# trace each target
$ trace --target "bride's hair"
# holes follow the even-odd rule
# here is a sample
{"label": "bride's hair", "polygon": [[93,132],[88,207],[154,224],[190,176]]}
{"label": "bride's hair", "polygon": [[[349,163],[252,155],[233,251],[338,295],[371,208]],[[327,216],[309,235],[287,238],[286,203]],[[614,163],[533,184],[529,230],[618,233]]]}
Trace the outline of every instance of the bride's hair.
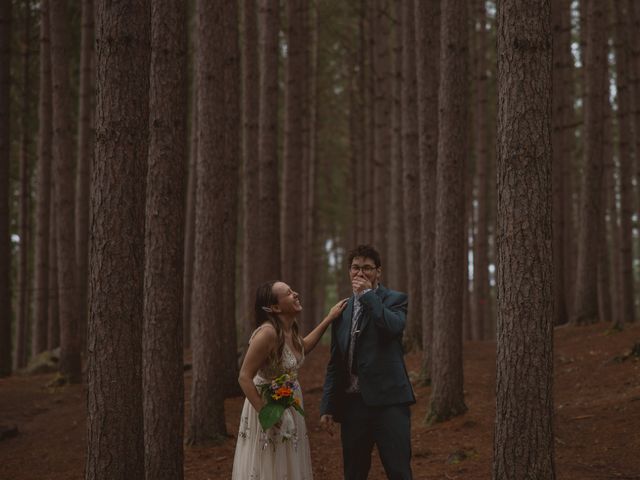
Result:
{"label": "bride's hair", "polygon": [[[278,304],[278,299],[273,290],[273,285],[278,281],[270,281],[262,284],[256,289],[255,312],[256,327],[260,326],[266,322],[270,323],[276,330],[278,341],[276,351],[270,355],[270,360],[280,364],[285,343],[285,336],[281,321],[277,314],[271,313],[271,307]],[[292,339],[294,346],[299,352],[303,353],[303,346],[302,339],[299,334],[299,327],[296,318],[292,325]]]}

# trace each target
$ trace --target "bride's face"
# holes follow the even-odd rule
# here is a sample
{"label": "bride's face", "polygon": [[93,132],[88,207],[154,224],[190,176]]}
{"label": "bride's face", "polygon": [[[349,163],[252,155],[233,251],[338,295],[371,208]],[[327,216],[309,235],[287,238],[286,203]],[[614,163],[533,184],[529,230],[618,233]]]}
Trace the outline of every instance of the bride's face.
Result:
{"label": "bride's face", "polygon": [[273,307],[274,312],[279,313],[285,313],[294,314],[302,311],[302,306],[299,299],[299,294],[291,289],[285,282],[276,282],[271,289],[278,300],[278,304]]}

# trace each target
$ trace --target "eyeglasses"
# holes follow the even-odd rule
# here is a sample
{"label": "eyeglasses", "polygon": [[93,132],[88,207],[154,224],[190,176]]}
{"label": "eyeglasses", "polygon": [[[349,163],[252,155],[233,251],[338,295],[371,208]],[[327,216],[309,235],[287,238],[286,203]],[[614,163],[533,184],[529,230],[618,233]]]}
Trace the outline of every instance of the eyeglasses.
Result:
{"label": "eyeglasses", "polygon": [[350,267],[350,271],[353,273],[357,273],[361,271],[365,274],[368,274],[375,270],[376,270],[377,267],[369,265],[362,265],[352,264]]}

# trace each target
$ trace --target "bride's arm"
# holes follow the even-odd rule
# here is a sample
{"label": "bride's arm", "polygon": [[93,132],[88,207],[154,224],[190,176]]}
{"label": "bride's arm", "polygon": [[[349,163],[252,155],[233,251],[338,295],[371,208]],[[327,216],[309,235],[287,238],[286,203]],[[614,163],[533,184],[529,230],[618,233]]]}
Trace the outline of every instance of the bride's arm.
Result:
{"label": "bride's arm", "polygon": [[327,315],[308,335],[303,338],[303,345],[305,353],[306,354],[313,350],[330,324],[337,318],[339,317],[347,304],[348,298],[340,301],[333,307]]}
{"label": "bride's arm", "polygon": [[250,343],[239,373],[238,382],[243,392],[255,410],[259,412],[265,403],[253,382],[253,379],[262,365],[264,365],[277,343],[277,335],[274,328],[269,325],[260,329],[254,336]]}

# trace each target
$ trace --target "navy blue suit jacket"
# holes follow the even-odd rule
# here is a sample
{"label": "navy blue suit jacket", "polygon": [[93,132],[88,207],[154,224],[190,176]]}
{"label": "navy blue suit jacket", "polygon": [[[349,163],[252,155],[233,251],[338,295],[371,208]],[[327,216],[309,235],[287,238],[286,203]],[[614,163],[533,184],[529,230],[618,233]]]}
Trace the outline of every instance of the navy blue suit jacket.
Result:
{"label": "navy blue suit jacket", "polygon": [[[360,390],[364,403],[369,406],[379,406],[415,403],[415,397],[407,373],[403,358],[402,336],[405,328],[408,298],[405,293],[393,291],[379,285],[377,289],[365,293],[360,299],[363,309],[359,336],[356,343],[357,373]],[[320,410],[321,414],[331,414],[338,423],[342,418],[342,407],[346,389],[349,381],[349,374],[347,362],[354,299],[352,295],[340,318],[335,320],[331,329],[331,357],[327,368],[323,394]]]}

